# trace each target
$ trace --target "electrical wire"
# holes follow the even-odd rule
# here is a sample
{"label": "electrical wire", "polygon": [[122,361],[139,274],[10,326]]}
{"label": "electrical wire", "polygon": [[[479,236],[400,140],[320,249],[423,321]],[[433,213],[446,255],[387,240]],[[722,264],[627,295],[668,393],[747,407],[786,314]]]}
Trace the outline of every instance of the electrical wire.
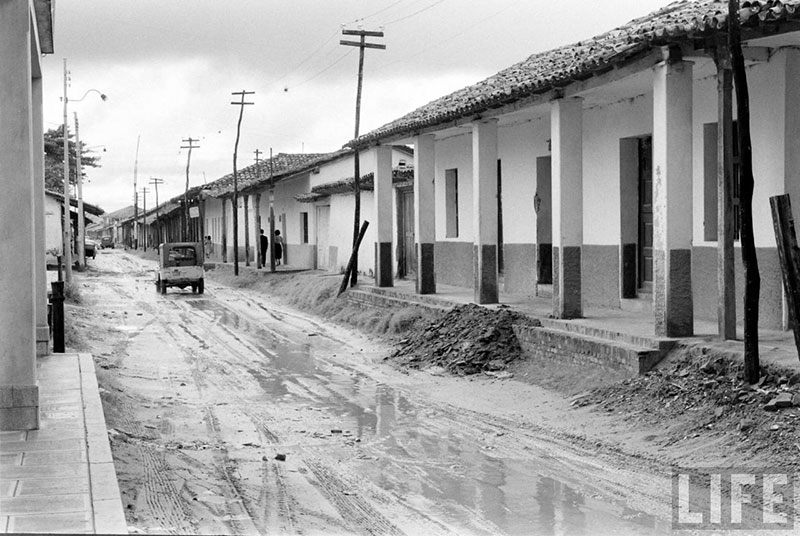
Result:
{"label": "electrical wire", "polygon": [[499,10],[493,14],[482,18],[473,24],[450,36],[425,47],[414,53],[410,54],[404,54],[402,58],[392,62],[382,65],[374,70],[376,72],[380,72],[395,64],[405,62],[412,58],[416,57],[433,48],[437,48],[444,44],[449,42],[463,35],[475,27],[483,24],[487,21],[496,17],[515,6],[513,3]]}
{"label": "electrical wire", "polygon": [[378,11],[360,18],[356,19],[348,24],[354,24],[360,22],[377,15],[382,13],[388,10],[404,1],[405,0],[397,0],[397,1],[386,7]]}
{"label": "electrical wire", "polygon": [[299,83],[294,85],[293,87],[298,87],[303,85],[317,78],[332,68],[354,52],[356,50],[352,48],[345,53],[341,56],[334,62],[311,77]]}
{"label": "electrical wire", "polygon": [[388,26],[395,23],[409,19],[438,5],[446,0],[438,0],[432,4],[410,14],[384,23],[383,26]]}

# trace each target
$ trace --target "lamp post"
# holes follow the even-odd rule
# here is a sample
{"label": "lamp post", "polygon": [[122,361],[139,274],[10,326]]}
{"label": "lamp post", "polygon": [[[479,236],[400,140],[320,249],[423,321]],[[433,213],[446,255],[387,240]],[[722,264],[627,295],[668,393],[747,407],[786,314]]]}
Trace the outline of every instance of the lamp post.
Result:
{"label": "lamp post", "polygon": [[[63,61],[63,143],[64,153],[63,157],[64,175],[64,223],[62,245],[65,268],[65,282],[71,282],[72,276],[72,249],[73,245],[71,227],[70,192],[69,160],[68,125],[68,104],[69,100],[67,92],[69,78],[66,57]],[[103,101],[107,99],[106,95],[95,89],[90,89],[79,99],[74,99],[75,102],[80,102],[91,92],[97,92]],[[79,256],[82,261],[81,267],[85,264],[85,246],[82,235]],[[78,212],[79,226],[79,236],[83,219],[82,204],[82,199],[80,199]],[[80,176],[76,176],[76,179],[80,193]],[[76,154],[80,155],[80,146],[76,144]]]}

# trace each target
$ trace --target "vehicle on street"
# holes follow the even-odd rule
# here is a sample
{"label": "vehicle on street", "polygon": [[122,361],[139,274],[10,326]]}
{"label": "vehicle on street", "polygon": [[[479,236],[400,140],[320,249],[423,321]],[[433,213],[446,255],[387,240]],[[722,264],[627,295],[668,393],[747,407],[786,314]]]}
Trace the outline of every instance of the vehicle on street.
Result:
{"label": "vehicle on street", "polygon": [[173,243],[163,243],[159,245],[159,264],[155,281],[157,289],[161,294],[166,294],[168,287],[177,287],[181,289],[191,286],[193,293],[204,294],[204,267],[203,244],[199,242],[175,242]]}
{"label": "vehicle on street", "polygon": [[109,236],[103,236],[100,240],[100,245],[101,249],[108,248],[114,248],[114,242],[113,237]]}
{"label": "vehicle on street", "polygon": [[92,259],[96,258],[97,244],[94,240],[86,238],[84,242],[85,253],[85,257],[89,258],[90,256]]}

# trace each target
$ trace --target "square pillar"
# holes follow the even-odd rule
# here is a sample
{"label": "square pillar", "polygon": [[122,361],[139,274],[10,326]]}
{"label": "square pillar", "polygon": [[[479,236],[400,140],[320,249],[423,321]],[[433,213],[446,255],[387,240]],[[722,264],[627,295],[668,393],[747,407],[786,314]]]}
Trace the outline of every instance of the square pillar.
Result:
{"label": "square pillar", "polygon": [[582,98],[569,98],[553,100],[551,110],[552,199],[553,277],[553,315],[557,318],[580,318],[582,314],[581,258],[583,216],[582,143],[583,130],[582,121]]}
{"label": "square pillar", "polygon": [[435,189],[434,185],[435,167],[435,149],[434,136],[429,134],[414,137],[414,171],[415,237],[417,272],[416,291],[420,294],[431,294],[436,292],[434,261],[435,235]]}
{"label": "square pillar", "polygon": [[693,332],[693,307],[691,269],[693,198],[692,193],[692,66],[690,62],[667,60],[654,67],[653,164],[653,235],[654,291],[653,302],[656,336],[678,337],[691,336]]}
{"label": "square pillar", "polygon": [[226,199],[223,197],[220,198],[222,211],[221,224],[221,235],[222,262],[227,264],[227,228]]}
{"label": "square pillar", "polygon": [[46,261],[45,255],[46,249],[44,169],[43,112],[42,77],[32,79],[32,109],[33,125],[32,136],[33,144],[34,234],[35,243],[34,252],[35,304],[36,314],[36,350],[37,356],[49,355],[49,336],[47,290]]}
{"label": "square pillar", "polygon": [[375,260],[375,281],[377,287],[393,287],[392,251],[393,247],[392,173],[392,146],[381,145],[376,147],[376,166],[374,178],[374,195],[376,227]]}
{"label": "square pillar", "polygon": [[36,239],[34,225],[35,201],[34,160],[40,158],[42,139],[34,144],[32,70],[32,61],[39,61],[32,53],[31,4],[26,0],[0,1],[0,83],[0,177],[3,183],[3,192],[0,196],[0,248],[7,253],[0,261],[0,350],[0,431],[37,429],[39,425],[39,396],[36,378],[36,312],[35,255]]}
{"label": "square pillar", "polygon": [[479,304],[489,304],[498,303],[498,249],[497,154],[497,119],[490,119],[472,124],[473,196],[474,240],[473,260],[474,264],[474,301]]}

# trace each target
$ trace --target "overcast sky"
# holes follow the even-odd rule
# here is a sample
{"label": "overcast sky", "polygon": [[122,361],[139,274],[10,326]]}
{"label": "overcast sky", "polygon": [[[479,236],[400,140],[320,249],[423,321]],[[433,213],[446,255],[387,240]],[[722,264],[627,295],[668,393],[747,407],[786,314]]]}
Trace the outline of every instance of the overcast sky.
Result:
{"label": "overcast sky", "polygon": [[[353,138],[358,49],[339,45],[342,28],[385,31],[385,37],[368,39],[386,45],[387,50],[366,50],[361,125],[362,134],[391,121],[436,98],[483,79],[532,54],[597,35],[668,4],[668,0],[560,0],[131,0],[59,0],[55,5],[55,54],[43,58],[45,130],[58,127],[63,121],[63,58],[70,72],[69,101],[70,131],[77,111],[82,139],[101,156],[102,168],[89,170],[83,198],[109,212],[132,204],[137,138],[141,138],[138,154],[138,188],[155,176],[166,181],[159,189],[160,202],[184,191],[187,150],[180,150],[183,138],[196,138],[200,147],[192,152],[190,186],[204,184],[231,172],[239,107],[230,105],[233,91],[256,91],[244,111],[238,159],[240,168],[254,163],[254,150],[297,153],[334,151]],[[91,88],[109,95],[104,103],[91,91],[81,102],[77,101]],[[151,188],[148,205],[155,200]]]}

